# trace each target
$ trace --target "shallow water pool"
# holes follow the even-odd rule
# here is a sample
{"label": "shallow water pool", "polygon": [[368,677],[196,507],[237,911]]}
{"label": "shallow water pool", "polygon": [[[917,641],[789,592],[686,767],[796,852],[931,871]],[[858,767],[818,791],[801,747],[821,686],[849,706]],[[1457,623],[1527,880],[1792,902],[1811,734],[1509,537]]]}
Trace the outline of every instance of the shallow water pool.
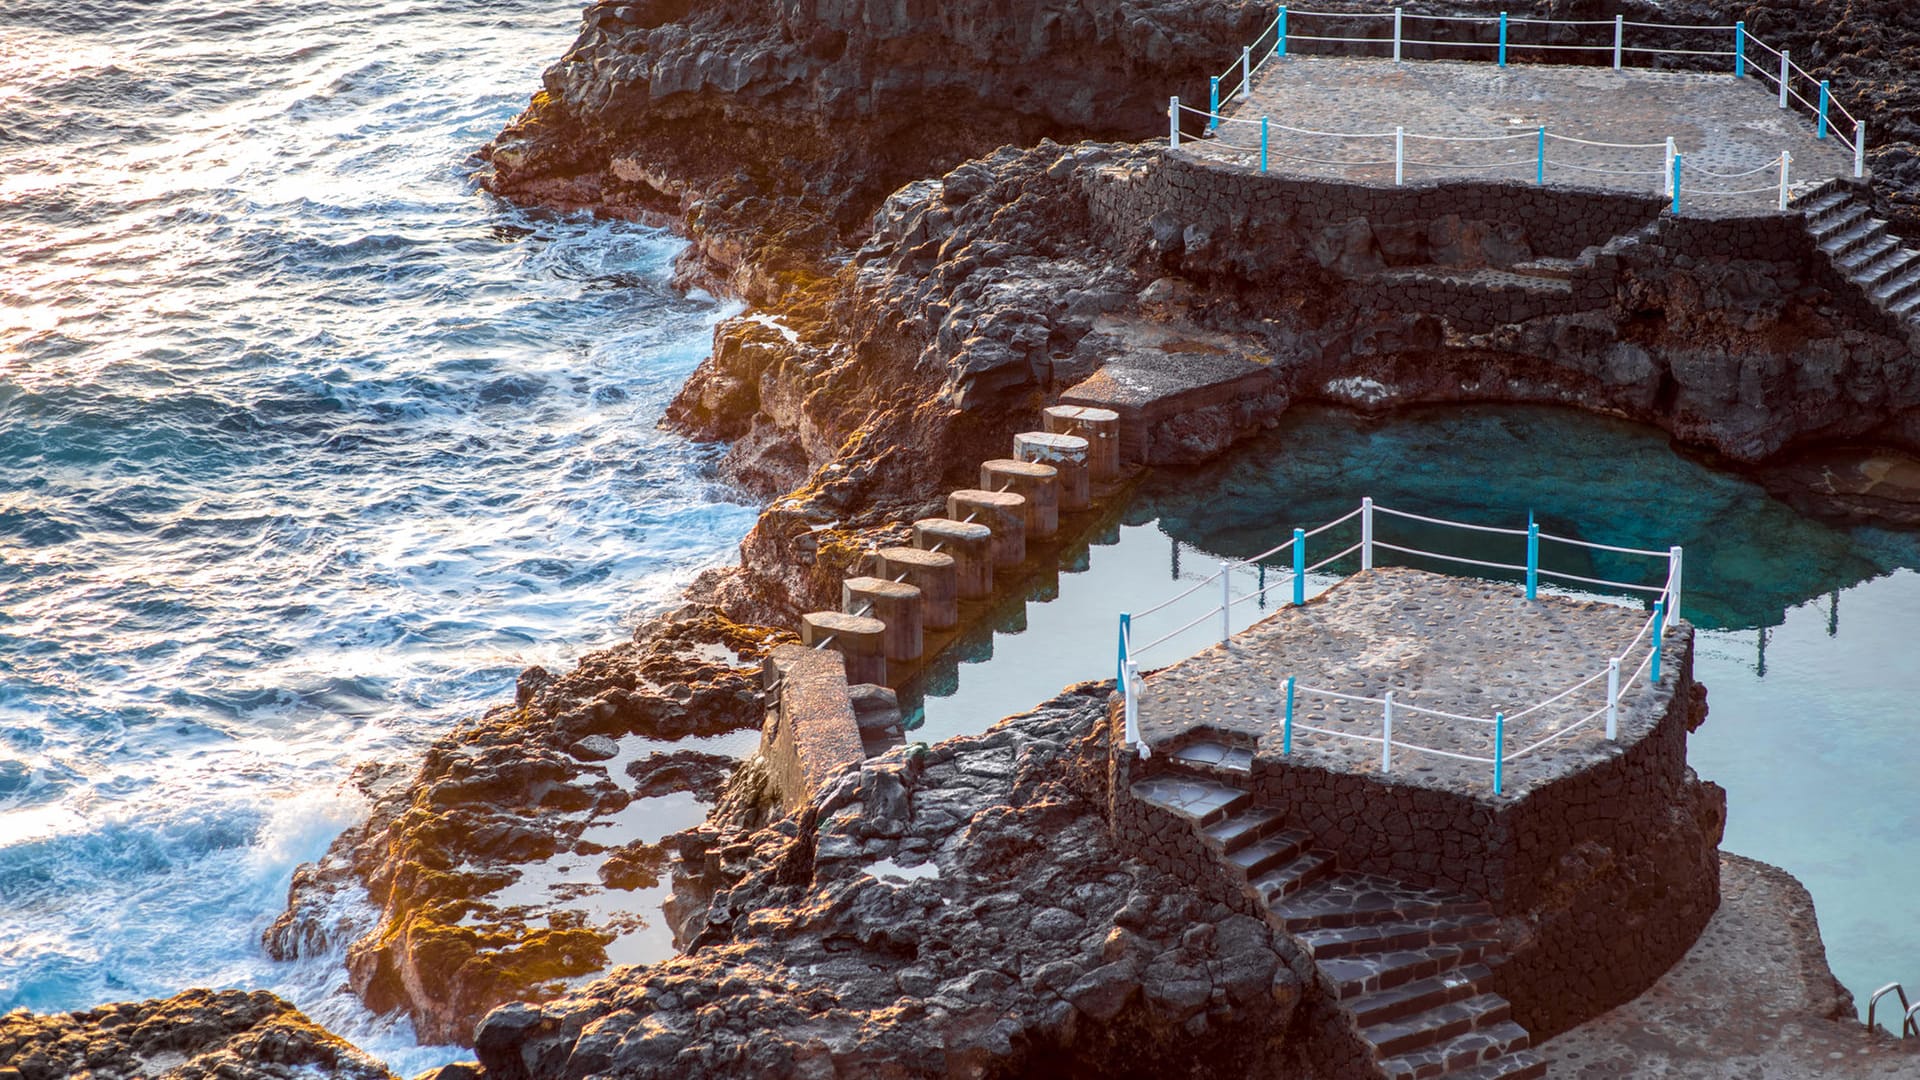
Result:
{"label": "shallow water pool", "polygon": [[[1346,514],[1366,495],[1407,511],[1495,526],[1523,528],[1531,511],[1546,532],[1638,548],[1686,547],[1684,613],[1699,629],[1695,674],[1709,688],[1710,718],[1690,742],[1693,767],[1729,790],[1726,849],[1784,866],[1814,895],[1833,970],[1858,999],[1890,979],[1920,986],[1920,648],[1920,534],[1834,525],[1801,515],[1749,481],[1675,451],[1663,434],[1651,428],[1544,407],[1424,409],[1381,421],[1327,409],[1295,409],[1280,426],[1205,467],[1159,470],[1141,482],[1117,518],[1063,558],[1063,573],[1042,575],[935,663],[904,696],[923,722],[915,736],[929,741],[971,731],[1044,700],[1068,682],[1113,676],[1118,612],[1144,610],[1214,573],[1222,557],[1241,559],[1282,543],[1295,526],[1311,527]],[[1406,546],[1496,561],[1523,562],[1520,540],[1497,535],[1471,539],[1396,522]],[[1546,544],[1542,566],[1585,576],[1659,584],[1664,563],[1608,554],[1580,558]],[[1135,648],[1218,604],[1213,585],[1135,628]],[[1216,615],[1152,652],[1153,666],[1189,654],[1220,635]],[[1311,562],[1344,548],[1351,539],[1337,529],[1309,544]],[[1235,609],[1235,630],[1264,615],[1258,596]],[[1237,571],[1234,594],[1258,593],[1259,570]],[[1289,599],[1282,589],[1268,594],[1266,610]],[[1355,568],[1351,558],[1327,567],[1342,574]]]}

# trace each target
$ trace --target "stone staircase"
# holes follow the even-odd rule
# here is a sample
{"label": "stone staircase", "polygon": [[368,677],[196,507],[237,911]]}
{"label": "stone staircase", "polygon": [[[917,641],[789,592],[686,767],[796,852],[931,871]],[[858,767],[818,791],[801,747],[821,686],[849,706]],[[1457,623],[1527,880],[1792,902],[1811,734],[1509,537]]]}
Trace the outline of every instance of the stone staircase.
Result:
{"label": "stone staircase", "polygon": [[1803,214],[1807,228],[1819,249],[1830,259],[1835,269],[1860,289],[1874,307],[1911,329],[1920,321],[1920,252],[1903,246],[1889,230],[1887,221],[1873,217],[1871,204],[1852,186],[1837,181],[1815,189],[1793,205]]}
{"label": "stone staircase", "polygon": [[1378,1075],[1393,1080],[1532,1080],[1545,1075],[1548,1061],[1530,1048],[1530,1034],[1511,1019],[1508,1001],[1483,989],[1505,955],[1497,939],[1498,921],[1484,901],[1420,888],[1382,877],[1339,871],[1334,854],[1314,848],[1311,834],[1288,825],[1279,811],[1258,804],[1243,786],[1251,765],[1250,751],[1200,740],[1171,751],[1169,769],[1132,785],[1133,796],[1192,820],[1212,852],[1266,907],[1270,923],[1292,936],[1313,959],[1322,988],[1348,1018],[1352,1030],[1372,1051]]}

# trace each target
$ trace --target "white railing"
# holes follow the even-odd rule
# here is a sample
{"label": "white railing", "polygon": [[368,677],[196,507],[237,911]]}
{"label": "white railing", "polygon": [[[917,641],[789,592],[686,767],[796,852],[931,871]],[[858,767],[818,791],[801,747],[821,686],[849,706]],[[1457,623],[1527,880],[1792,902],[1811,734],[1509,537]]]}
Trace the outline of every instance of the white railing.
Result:
{"label": "white railing", "polygon": [[[1408,15],[1397,7],[1390,12],[1346,13],[1294,10],[1282,5],[1273,20],[1222,74],[1209,78],[1209,104],[1205,110],[1181,106],[1176,96],[1169,105],[1170,145],[1180,145],[1182,111],[1205,118],[1205,133],[1218,142],[1222,123],[1235,123],[1259,128],[1259,146],[1227,143],[1237,150],[1259,154],[1261,172],[1268,170],[1270,131],[1348,139],[1396,139],[1395,160],[1328,160],[1281,154],[1276,156],[1320,164],[1347,165],[1394,165],[1398,184],[1408,164],[1430,168],[1502,170],[1524,166],[1524,159],[1473,164],[1409,161],[1401,148],[1406,138],[1462,142],[1539,138],[1535,182],[1544,183],[1549,163],[1582,172],[1657,176],[1666,195],[1674,195],[1677,156],[1670,151],[1661,169],[1621,170],[1547,161],[1545,142],[1549,137],[1594,146],[1632,149],[1669,148],[1672,143],[1626,144],[1595,142],[1538,130],[1509,135],[1474,138],[1409,134],[1397,127],[1393,132],[1335,133],[1272,124],[1269,117],[1243,119],[1222,115],[1222,107],[1251,97],[1256,77],[1272,62],[1288,56],[1290,47],[1301,42],[1341,46],[1358,45],[1390,49],[1393,61],[1401,61],[1405,45],[1459,49],[1475,55],[1490,49],[1497,65],[1506,67],[1510,50],[1610,53],[1613,69],[1620,70],[1631,56],[1671,56],[1731,58],[1734,77],[1748,77],[1748,55],[1756,50],[1778,59],[1777,74],[1770,63],[1753,65],[1753,77],[1773,81],[1782,110],[1797,102],[1816,119],[1816,139],[1834,138],[1853,154],[1855,178],[1864,176],[1866,125],[1833,99],[1830,82],[1815,79],[1791,60],[1787,50],[1776,50],[1747,33],[1743,21],[1731,25],[1683,25],[1631,22],[1618,15],[1612,20],[1561,20],[1479,16]],[[1391,20],[1390,35],[1362,37],[1297,33],[1290,29],[1290,19],[1320,20]],[[1638,42],[1649,33],[1725,33],[1731,36],[1728,49],[1679,49],[1647,44],[1627,45],[1630,29]],[[1551,34],[1554,27],[1569,27],[1584,35],[1594,27],[1611,27],[1610,41],[1592,44],[1512,40],[1512,27],[1530,28],[1524,34]],[[1468,24],[1477,35],[1497,26],[1497,40],[1440,40],[1431,36],[1406,37],[1408,21],[1427,25]],[[1780,169],[1780,192],[1786,189],[1787,154],[1783,151],[1773,162],[1744,174],[1708,174],[1726,179]],[[1696,189],[1702,195],[1742,195],[1774,192],[1771,186],[1735,191]],[[1816,95],[1812,101],[1801,90]]]}
{"label": "white railing", "polygon": [[[1543,532],[1531,519],[1525,529],[1486,526],[1426,516],[1382,506],[1365,497],[1357,509],[1311,530],[1296,528],[1287,542],[1248,558],[1221,562],[1219,569],[1182,592],[1143,611],[1119,615],[1118,682],[1123,697],[1125,740],[1144,758],[1152,752],[1139,731],[1139,702],[1148,678],[1139,671],[1139,658],[1218,616],[1220,645],[1229,646],[1232,636],[1232,609],[1248,600],[1289,588],[1293,606],[1308,600],[1309,576],[1357,553],[1360,571],[1372,570],[1381,551],[1524,575],[1526,599],[1536,600],[1542,577],[1581,586],[1632,591],[1653,596],[1652,613],[1629,642],[1610,657],[1608,665],[1553,693],[1481,717],[1418,706],[1388,690],[1380,697],[1343,693],[1286,679],[1282,755],[1292,755],[1295,732],[1380,746],[1382,772],[1391,772],[1395,748],[1438,757],[1491,766],[1492,791],[1502,793],[1506,766],[1601,721],[1606,740],[1616,740],[1620,703],[1647,676],[1648,686],[1660,682],[1664,632],[1681,618],[1683,551],[1677,545],[1664,552],[1597,543]],[[1375,536],[1378,514],[1440,527],[1525,539],[1525,562],[1509,563],[1423,550],[1388,542]],[[1662,586],[1595,578],[1542,568],[1539,549],[1542,542],[1666,561],[1667,576]],[[1303,696],[1379,709],[1379,735],[1366,735],[1296,722],[1296,701]],[[1566,707],[1581,692],[1606,680],[1603,703],[1514,750],[1508,748],[1508,725],[1554,706]],[[1396,713],[1446,722],[1452,739],[1461,740],[1459,725],[1470,725],[1467,742],[1477,737],[1488,745],[1488,754],[1476,754],[1424,745],[1394,734]],[[1136,623],[1169,613],[1174,605],[1219,582],[1219,604],[1138,646],[1133,641]],[[1254,565],[1288,552],[1293,566],[1279,583],[1234,596],[1234,570]],[[1309,540],[1359,518],[1359,541],[1309,565],[1306,560]],[[1315,595],[1346,579],[1342,576],[1322,583]],[[1637,657],[1638,661],[1622,680],[1622,669]]]}

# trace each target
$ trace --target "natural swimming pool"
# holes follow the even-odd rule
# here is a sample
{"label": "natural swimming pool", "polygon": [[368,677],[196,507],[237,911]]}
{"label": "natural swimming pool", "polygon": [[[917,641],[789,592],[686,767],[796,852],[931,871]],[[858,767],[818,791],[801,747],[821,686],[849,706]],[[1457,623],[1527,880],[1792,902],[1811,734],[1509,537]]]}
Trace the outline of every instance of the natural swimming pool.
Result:
{"label": "natural swimming pool", "polygon": [[[1744,477],[1716,470],[1673,449],[1663,434],[1647,427],[1542,406],[1423,409],[1379,421],[1329,409],[1295,409],[1275,428],[1205,467],[1157,470],[1141,482],[1116,520],[1064,555],[1060,574],[1043,573],[937,661],[903,695],[903,705],[924,710],[916,737],[929,741],[982,728],[1051,696],[1065,683],[1113,676],[1117,614],[1153,605],[1216,571],[1221,558],[1245,558],[1282,542],[1294,527],[1328,522],[1352,509],[1363,495],[1409,511],[1488,525],[1523,526],[1531,510],[1546,531],[1634,548],[1686,547],[1684,615],[1697,626],[1696,675],[1709,689],[1710,718],[1690,741],[1694,769],[1729,791],[1725,849],[1784,866],[1813,892],[1832,968],[1858,999],[1890,979],[1920,986],[1920,645],[1920,534],[1865,526],[1838,526],[1799,514]],[[1410,546],[1512,563],[1513,541],[1496,536],[1465,545],[1413,528]],[[1155,664],[1185,655],[1219,634],[1211,619],[1155,655]],[[1572,572],[1617,579],[1633,571],[1604,561],[1557,564]],[[1236,628],[1264,615],[1256,600],[1236,608]],[[1259,587],[1257,570],[1239,572],[1237,595]],[[1192,613],[1219,602],[1209,594]]]}

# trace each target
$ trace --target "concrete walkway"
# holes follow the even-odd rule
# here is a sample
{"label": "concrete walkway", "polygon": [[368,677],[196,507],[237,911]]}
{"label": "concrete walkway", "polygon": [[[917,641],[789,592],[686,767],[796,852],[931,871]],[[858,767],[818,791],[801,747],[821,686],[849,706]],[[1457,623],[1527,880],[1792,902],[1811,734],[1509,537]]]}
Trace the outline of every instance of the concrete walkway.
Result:
{"label": "concrete walkway", "polygon": [[[1657,144],[1672,135],[1683,158],[1683,212],[1705,216],[1766,210],[1777,204],[1777,168],[1730,180],[1707,175],[1760,169],[1790,150],[1792,187],[1803,191],[1833,176],[1852,176],[1852,154],[1838,139],[1816,140],[1814,123],[1797,108],[1782,111],[1763,80],[1714,74],[1552,65],[1530,65],[1324,57],[1288,57],[1274,60],[1256,76],[1251,96],[1221,103],[1221,115],[1325,132],[1369,132],[1390,137],[1343,140],[1270,128],[1269,170],[1298,176],[1393,184],[1394,127],[1407,131],[1405,182],[1488,177],[1534,182],[1538,128],[1595,142]],[[1550,139],[1547,148],[1547,183],[1656,195],[1663,189],[1664,149],[1588,146]],[[1183,142],[1183,150],[1257,168],[1258,126],[1226,122],[1212,139]],[[1521,135],[1504,141],[1451,142],[1414,139],[1415,134],[1474,138]],[[1735,198],[1690,194],[1694,189],[1719,191],[1768,190]]]}

